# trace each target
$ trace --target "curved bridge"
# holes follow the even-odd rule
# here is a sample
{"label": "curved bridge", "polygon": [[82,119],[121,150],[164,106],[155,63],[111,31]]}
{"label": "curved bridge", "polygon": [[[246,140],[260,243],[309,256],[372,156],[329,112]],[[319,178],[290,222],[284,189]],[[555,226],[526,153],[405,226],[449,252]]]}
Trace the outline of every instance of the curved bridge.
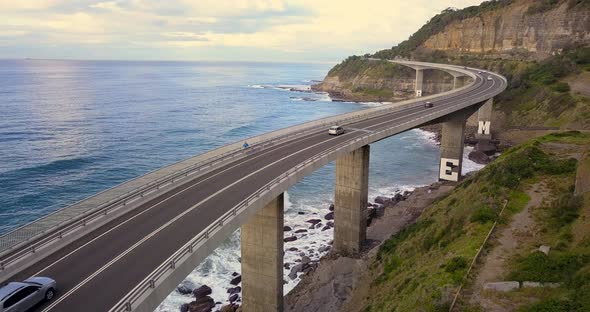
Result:
{"label": "curved bridge", "polygon": [[[282,311],[283,281],[283,192],[307,175],[336,159],[335,230],[334,250],[343,254],[359,252],[365,236],[365,223],[368,183],[369,144],[408,130],[430,123],[443,123],[440,179],[457,181],[460,177],[463,151],[463,135],[466,118],[479,109],[480,135],[484,137],[489,134],[492,98],[506,88],[506,79],[499,75],[459,66],[403,61],[393,61],[417,70],[416,90],[420,90],[422,69],[437,69],[447,71],[455,77],[470,76],[471,83],[444,93],[323,119],[284,129],[247,139],[251,147],[242,149],[243,140],[169,166],[122,184],[26,225],[0,237],[0,282],[23,279],[32,275],[49,276],[57,280],[59,291],[54,301],[39,308],[44,311],[152,311],[199,263],[236,229],[241,227],[243,311]],[[333,124],[343,125],[347,133],[337,136],[329,136],[326,129]],[[425,101],[431,102],[434,107],[425,107]]]}

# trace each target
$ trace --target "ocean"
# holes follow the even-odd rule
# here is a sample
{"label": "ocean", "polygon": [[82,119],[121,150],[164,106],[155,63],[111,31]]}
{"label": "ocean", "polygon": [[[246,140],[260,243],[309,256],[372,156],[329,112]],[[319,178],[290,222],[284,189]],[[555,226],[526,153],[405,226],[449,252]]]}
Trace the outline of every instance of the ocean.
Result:
{"label": "ocean", "polygon": [[[300,64],[225,62],[66,61],[55,60],[0,60],[0,234],[103,190],[158,168],[226,144],[269,131],[324,117],[363,109],[384,104],[333,102],[327,94],[309,92],[309,86],[324,77],[333,64]],[[378,195],[390,195],[432,183],[437,179],[439,150],[430,133],[418,129],[372,144],[370,162],[370,200]],[[297,228],[302,227],[308,218],[325,215],[333,198],[334,164],[329,164],[307,177],[287,192],[285,224]],[[239,230],[187,277],[187,283],[211,286],[215,301],[226,303],[233,272],[240,272]],[[286,251],[285,262],[293,263],[303,252],[314,260],[322,256],[333,235],[332,230],[317,229],[298,235],[298,241],[284,244],[286,248],[297,247],[298,252]],[[180,304],[191,301],[191,297],[173,291],[156,311],[178,311]],[[300,280],[287,277],[289,270],[285,270],[285,294]],[[480,166],[466,159],[464,171],[478,170]]]}

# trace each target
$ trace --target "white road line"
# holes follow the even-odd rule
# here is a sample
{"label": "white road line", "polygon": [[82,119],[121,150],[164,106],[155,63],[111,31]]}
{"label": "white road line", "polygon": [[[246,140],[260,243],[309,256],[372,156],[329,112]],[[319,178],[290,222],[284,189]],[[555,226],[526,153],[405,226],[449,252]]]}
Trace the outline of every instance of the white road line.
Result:
{"label": "white road line", "polygon": [[[210,199],[218,195],[233,186],[259,172],[284,160],[309,149],[313,148],[318,145],[323,144],[329,141],[337,139],[338,137],[329,139],[304,148],[271,163],[245,176],[204,199],[198,203],[192,206],[164,224],[136,243],[88,277],[46,308],[42,311],[48,311],[65,299],[71,294],[88,282],[90,280],[105,270],[111,265],[126,255],[138,246],[152,237],[168,226],[187,214]],[[348,134],[354,133],[353,131]]]}
{"label": "white road line", "polygon": [[[126,255],[138,246],[158,233],[165,228],[213,197],[218,195],[233,186],[251,176],[273,165],[304,151],[337,138],[336,137],[331,139],[325,140],[286,156],[257,170],[227,186],[186,210],[182,213],[166,223],[130,247],[124,252],[106,264],[100,269],[88,277],[57,300],[43,311],[47,311],[51,309],[89,281],[105,270],[111,265]],[[63,259],[113,230],[126,223],[163,202],[168,200],[187,190],[204,182],[209,179],[235,167],[243,164],[237,164],[220,172],[181,191],[161,201],[104,233],[80,247],[43,269],[39,273],[54,265]],[[407,118],[408,115],[388,120],[380,123],[371,125],[371,127],[391,122],[398,119]],[[250,161],[273,151],[268,151],[247,161]],[[353,129],[365,132],[371,132],[370,130],[362,129]],[[378,116],[373,118],[385,117],[388,113]],[[409,114],[413,115],[418,113],[422,113],[423,110]],[[495,80],[492,80],[492,88],[495,84]],[[317,136],[315,133],[309,137]],[[449,107],[459,106],[458,104]],[[491,88],[485,90],[486,93]],[[413,122],[419,118],[412,120]],[[427,115],[432,115],[433,113]]]}

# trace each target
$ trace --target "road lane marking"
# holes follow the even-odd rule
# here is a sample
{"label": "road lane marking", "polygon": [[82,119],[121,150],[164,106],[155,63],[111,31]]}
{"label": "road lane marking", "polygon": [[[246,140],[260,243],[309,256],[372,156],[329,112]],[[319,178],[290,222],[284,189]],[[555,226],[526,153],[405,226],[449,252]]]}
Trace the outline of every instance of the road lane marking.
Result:
{"label": "road lane marking", "polygon": [[[155,231],[151,233],[140,241],[136,243],[125,252],[109,262],[98,271],[88,277],[81,283],[67,293],[49,307],[44,310],[45,311],[50,309],[63,300],[68,296],[104,270],[147,240],[183,216],[194,210],[198,206],[231,187],[249,177],[265,169],[297,154],[301,152],[330,141],[334,139],[325,140],[308,147],[304,149],[288,155],[274,162],[263,167],[243,178],[227,186],[223,189],[211,195],[197,204],[191,207],[175,218],[170,220]],[[244,164],[240,163],[219,172],[214,175],[178,192],[136,215],[97,237],[91,241],[68,254],[44,269],[41,272],[47,269],[73,253],[93,242],[115,229],[123,225],[156,206],[176,196],[181,193],[206,181],[222,173]],[[378,126],[382,124],[409,117],[409,116],[424,112],[423,109],[419,111],[402,116],[376,124],[369,125],[371,127]],[[306,139],[312,138],[322,134],[320,132],[285,143],[290,144]],[[366,122],[372,119],[380,119],[399,112],[400,111],[382,114],[360,122]],[[248,160],[251,161],[269,153],[275,150],[269,150]],[[356,130],[370,133],[371,131],[364,129],[354,129]],[[456,104],[449,107],[450,108],[460,105]],[[482,92],[479,92],[472,96],[477,95]],[[492,86],[496,83],[493,80]],[[426,115],[428,116],[434,113]]]}
{"label": "road lane marking", "polygon": [[[89,276],[55,301],[49,306],[43,310],[44,312],[50,310],[65,299],[74,292],[83,286],[89,281],[104,271],[110,266],[117,261],[132,251],[137,247],[182,217],[191,212],[200,205],[246,179],[288,158],[317,146],[341,137],[342,136],[337,136],[324,141],[322,141],[295,152],[271,163],[241,178],[212,194],[198,203],[192,206],[147,235],[142,239],[130,247]],[[354,131],[347,134],[355,133]],[[343,137],[346,133],[342,135]]]}

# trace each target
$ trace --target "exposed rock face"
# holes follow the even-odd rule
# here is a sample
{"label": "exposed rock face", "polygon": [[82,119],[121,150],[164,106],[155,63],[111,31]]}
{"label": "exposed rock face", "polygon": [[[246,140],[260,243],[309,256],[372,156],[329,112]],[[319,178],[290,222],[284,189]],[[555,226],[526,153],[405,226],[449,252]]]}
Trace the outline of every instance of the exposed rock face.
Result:
{"label": "exposed rock face", "polygon": [[[377,78],[368,73],[363,74],[350,78],[343,79],[338,76],[327,75],[321,84],[313,85],[312,90],[328,92],[332,97],[354,101],[382,101],[397,101],[414,97],[415,89],[415,75],[413,70],[409,69],[410,73],[403,72],[403,77],[397,78]],[[433,94],[448,91],[453,89],[453,77],[449,74],[435,70],[425,70],[423,78],[423,94]],[[374,96],[367,94],[354,92],[355,89],[364,89],[362,88],[385,90],[389,90],[393,92],[391,97]]]}
{"label": "exposed rock face", "polygon": [[481,53],[504,54],[511,52],[527,52],[534,58],[541,59],[562,51],[562,49],[573,43],[590,43],[590,12],[586,10],[570,10],[568,1],[561,1],[559,5],[549,11],[533,14],[528,12],[530,6],[535,4],[536,0],[517,0],[512,4],[503,8],[482,13],[479,16],[458,21],[452,22],[441,32],[432,36],[423,43],[422,48],[451,51]]}

